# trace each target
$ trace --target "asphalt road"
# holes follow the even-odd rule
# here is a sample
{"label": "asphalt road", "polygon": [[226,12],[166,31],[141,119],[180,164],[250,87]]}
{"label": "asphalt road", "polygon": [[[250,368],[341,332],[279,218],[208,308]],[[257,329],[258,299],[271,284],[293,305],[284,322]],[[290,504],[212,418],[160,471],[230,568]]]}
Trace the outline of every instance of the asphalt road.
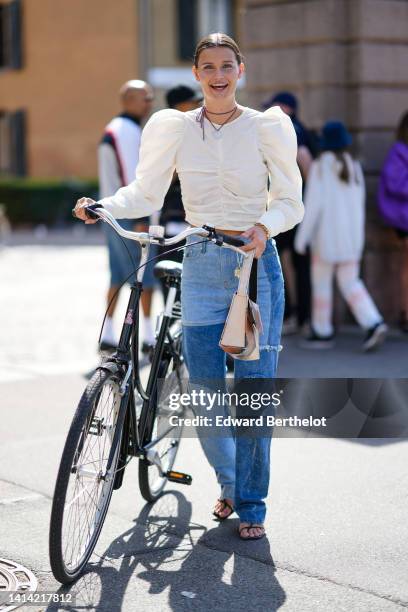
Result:
{"label": "asphalt road", "polygon": [[[236,535],[238,520],[235,516],[221,525],[212,520],[211,510],[218,493],[217,483],[206,462],[198,441],[184,438],[175,467],[194,475],[191,487],[168,485],[165,495],[153,506],[144,503],[138,491],[136,460],[129,465],[123,487],[115,494],[98,546],[85,575],[67,591],[76,594],[77,605],[38,607],[31,610],[99,610],[132,612],[202,610],[281,610],[293,612],[375,611],[402,610],[408,608],[408,531],[406,515],[408,492],[408,442],[404,440],[353,440],[274,438],[271,455],[272,473],[266,524],[268,537],[258,542],[241,542]],[[97,364],[96,341],[103,310],[107,258],[96,234],[86,234],[87,247],[81,235],[73,246],[66,236],[35,245],[21,244],[0,251],[1,302],[0,385],[1,408],[0,431],[0,556],[22,563],[37,575],[40,590],[64,592],[50,574],[47,546],[50,505],[59,458],[72,415],[86,380],[83,375]],[[369,356],[360,354],[360,333],[346,330],[335,351],[322,355],[298,349],[295,337],[284,343],[279,374],[283,377],[343,376],[406,377],[407,340],[394,333],[381,352]]]}

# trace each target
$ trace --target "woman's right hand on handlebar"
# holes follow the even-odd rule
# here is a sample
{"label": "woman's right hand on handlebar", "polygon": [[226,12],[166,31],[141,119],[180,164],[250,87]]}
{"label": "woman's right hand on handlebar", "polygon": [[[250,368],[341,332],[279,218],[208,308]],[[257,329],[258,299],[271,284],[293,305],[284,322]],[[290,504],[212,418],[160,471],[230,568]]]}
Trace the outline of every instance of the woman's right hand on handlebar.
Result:
{"label": "woman's right hand on handlebar", "polygon": [[92,224],[96,223],[99,219],[93,219],[89,218],[85,209],[87,206],[97,203],[93,199],[85,197],[81,197],[77,202],[74,209],[74,213],[77,218],[84,221],[86,225],[87,224]]}

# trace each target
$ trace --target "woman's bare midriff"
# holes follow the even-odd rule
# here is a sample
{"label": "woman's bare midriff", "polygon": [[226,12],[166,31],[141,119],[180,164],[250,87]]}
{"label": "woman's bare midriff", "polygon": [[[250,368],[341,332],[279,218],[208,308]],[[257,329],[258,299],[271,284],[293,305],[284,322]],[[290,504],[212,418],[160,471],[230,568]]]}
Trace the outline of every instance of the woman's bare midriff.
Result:
{"label": "woman's bare midriff", "polygon": [[[216,233],[217,231],[228,235],[238,235],[242,234],[245,230],[232,230],[220,228],[216,227],[218,228],[215,228]],[[191,225],[190,223],[191,227],[197,227],[199,226]]]}

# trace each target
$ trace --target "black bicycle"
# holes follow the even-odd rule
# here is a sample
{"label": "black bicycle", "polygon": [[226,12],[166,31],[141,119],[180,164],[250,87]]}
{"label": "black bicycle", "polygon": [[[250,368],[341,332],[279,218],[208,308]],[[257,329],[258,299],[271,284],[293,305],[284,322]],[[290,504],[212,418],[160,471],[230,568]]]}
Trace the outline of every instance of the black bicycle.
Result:
{"label": "black bicycle", "polygon": [[[243,241],[215,231],[213,227],[190,228],[169,239],[164,239],[164,228],[151,226],[148,233],[139,233],[123,230],[115,220],[105,209],[92,205],[87,209],[88,213],[109,223],[121,236],[138,241],[142,247],[142,256],[135,283],[131,287],[129,300],[117,350],[97,368],[85,389],[74,416],[63,451],[55,487],[50,522],[49,549],[51,567],[54,577],[61,583],[70,583],[81,574],[95,547],[103,525],[113,491],[122,486],[125,469],[132,457],[139,457],[139,485],[142,496],[147,502],[153,502],[160,496],[167,481],[191,485],[192,478],[187,474],[173,470],[182,432],[183,405],[175,411],[170,409],[170,395],[184,393],[187,372],[182,353],[182,335],[180,297],[182,264],[168,260],[157,263],[155,267],[156,276],[165,280],[169,289],[154,347],[151,354],[149,376],[145,389],[141,383],[138,345],[139,309],[144,267],[148,258],[149,244],[171,246],[181,242],[190,235],[198,235],[243,254],[239,247],[243,245]],[[177,416],[176,425],[170,425],[169,415]]]}

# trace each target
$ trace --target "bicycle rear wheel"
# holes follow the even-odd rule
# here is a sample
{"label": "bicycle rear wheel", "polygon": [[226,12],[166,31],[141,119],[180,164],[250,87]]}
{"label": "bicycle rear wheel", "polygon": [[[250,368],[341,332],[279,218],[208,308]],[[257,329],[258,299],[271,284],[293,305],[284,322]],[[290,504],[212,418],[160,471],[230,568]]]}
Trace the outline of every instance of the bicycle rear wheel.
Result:
{"label": "bicycle rear wheel", "polygon": [[51,568],[56,579],[62,583],[70,583],[79,576],[93,552],[103,525],[111,497],[119,454],[125,407],[120,410],[122,399],[119,392],[120,380],[111,372],[104,369],[97,369],[85,389],[72,422],[63,451],[55,488],[51,514],[49,542],[49,549]]}
{"label": "bicycle rear wheel", "polygon": [[159,386],[155,386],[149,406],[149,417],[146,435],[142,445],[151,449],[160,460],[162,469],[147,459],[139,459],[139,488],[144,499],[149,502],[155,501],[163,492],[167,479],[163,474],[172,469],[178,452],[182,430],[182,426],[176,426],[170,429],[168,418],[170,414],[182,417],[183,407],[177,412],[169,409],[169,399],[171,394],[183,394],[183,382],[186,378],[186,369],[182,358],[175,360],[171,358],[161,362],[158,375]]}

